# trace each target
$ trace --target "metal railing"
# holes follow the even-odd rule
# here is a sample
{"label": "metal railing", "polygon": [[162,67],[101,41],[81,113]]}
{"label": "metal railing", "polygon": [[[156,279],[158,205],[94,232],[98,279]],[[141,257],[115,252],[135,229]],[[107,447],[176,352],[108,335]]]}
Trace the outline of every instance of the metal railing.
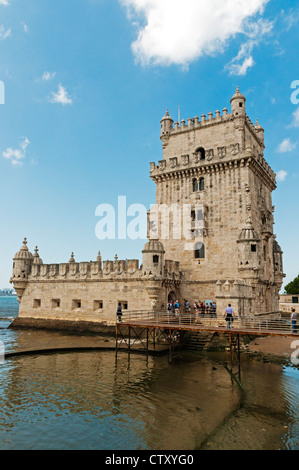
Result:
{"label": "metal railing", "polygon": [[[223,315],[218,315],[214,313],[205,314],[183,313],[178,314],[165,312],[132,311],[123,313],[122,318],[122,323],[133,323],[147,325],[158,325],[168,327],[195,327],[195,329],[227,329],[228,323]],[[284,333],[289,334],[299,332],[299,327],[294,329],[290,320],[282,318],[275,319],[271,316],[252,317],[246,316],[235,316],[233,320],[230,324],[231,330],[249,331],[247,332]]]}

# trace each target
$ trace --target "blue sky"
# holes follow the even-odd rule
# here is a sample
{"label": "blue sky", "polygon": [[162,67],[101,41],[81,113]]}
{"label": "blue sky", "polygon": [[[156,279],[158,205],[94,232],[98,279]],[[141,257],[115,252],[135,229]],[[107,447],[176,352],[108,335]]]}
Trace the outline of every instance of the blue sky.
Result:
{"label": "blue sky", "polygon": [[68,261],[73,250],[77,261],[88,261],[96,258],[99,249],[105,259],[140,257],[145,240],[97,240],[95,208],[102,203],[117,204],[118,195],[127,197],[128,204],[139,203],[148,207],[155,202],[155,186],[149,177],[149,162],[161,160],[160,121],[167,108],[175,121],[180,107],[182,120],[230,106],[230,99],[238,85],[247,98],[247,112],[253,122],[257,118],[265,130],[266,150],[265,157],[278,176],[278,188],[272,197],[275,207],[275,231],[284,252],[284,265],[287,283],[299,273],[297,240],[299,225],[297,209],[298,203],[299,165],[297,156],[299,147],[299,104],[290,96],[299,97],[291,84],[299,79],[298,50],[299,2],[276,0],[229,0],[225,2],[217,0],[67,0],[0,0],[0,79],[5,85],[5,104],[0,106],[0,187],[1,203],[0,248],[0,287],[8,287],[13,257],[26,235],[31,252],[37,244],[44,262],[49,263]]}

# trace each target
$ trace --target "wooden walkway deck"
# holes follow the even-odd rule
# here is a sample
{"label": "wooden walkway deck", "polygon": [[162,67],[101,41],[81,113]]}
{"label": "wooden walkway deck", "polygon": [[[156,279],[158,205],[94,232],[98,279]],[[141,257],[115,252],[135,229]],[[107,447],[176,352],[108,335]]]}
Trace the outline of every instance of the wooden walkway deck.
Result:
{"label": "wooden walkway deck", "polygon": [[231,358],[234,350],[238,356],[238,360],[240,360],[240,336],[244,335],[255,336],[269,336],[299,338],[298,332],[294,331],[289,320],[277,318],[274,316],[246,317],[235,317],[233,322],[229,326],[223,316],[208,315],[181,314],[177,316],[173,314],[154,312],[127,312],[122,317],[122,321],[116,324],[116,355],[120,348],[127,348],[129,354],[137,345],[139,350],[143,348],[147,354],[158,351],[161,347],[161,342],[169,351],[170,363],[175,350],[181,348],[183,336],[188,332],[199,333],[216,333],[228,335],[229,340]]}

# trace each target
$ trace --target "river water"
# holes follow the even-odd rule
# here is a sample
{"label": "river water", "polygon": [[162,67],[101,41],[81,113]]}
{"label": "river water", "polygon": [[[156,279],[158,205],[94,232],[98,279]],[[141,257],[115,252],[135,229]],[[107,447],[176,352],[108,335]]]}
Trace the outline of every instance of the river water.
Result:
{"label": "river water", "polygon": [[[113,351],[96,351],[92,352],[70,352],[42,355],[38,354],[8,358],[0,366],[0,450],[25,449],[52,449],[149,450],[241,449],[246,450],[299,449],[299,409],[298,405],[299,373],[297,368],[260,362],[242,357],[241,378],[243,389],[233,380],[225,366],[230,362],[226,353],[201,354],[184,352],[181,358],[176,359],[169,365],[167,356],[149,357],[131,354],[129,361],[127,353],[119,353],[117,360]],[[7,328],[18,313],[18,305],[15,298],[0,297],[0,340],[5,344],[5,350],[12,350],[19,345],[21,331]]]}

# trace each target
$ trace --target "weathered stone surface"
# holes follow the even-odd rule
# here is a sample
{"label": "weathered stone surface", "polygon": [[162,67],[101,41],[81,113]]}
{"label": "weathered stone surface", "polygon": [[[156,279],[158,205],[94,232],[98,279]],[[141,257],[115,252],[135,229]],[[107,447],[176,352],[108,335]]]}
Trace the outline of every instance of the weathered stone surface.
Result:
{"label": "weathered stone surface", "polygon": [[[264,157],[264,132],[258,121],[254,126],[246,113],[246,98],[237,90],[231,101],[231,114],[225,107],[222,117],[218,110],[215,117],[210,113],[200,121],[198,117],[179,124],[173,122],[167,111],[161,122],[161,138],[164,158],[156,164],[152,162],[150,168],[150,176],[156,184],[156,203],[159,209],[155,237],[160,241],[152,239],[152,227],[149,222],[149,242],[144,246],[142,266],[135,260],[125,260],[103,261],[99,253],[96,261],[77,263],[73,253],[68,263],[45,265],[39,256],[37,247],[33,256],[29,251],[26,240],[14,259],[12,281],[19,297],[20,307],[19,320],[33,322],[48,321],[70,326],[74,323],[83,322],[92,328],[98,324],[109,327],[115,325],[117,304],[121,302],[124,311],[148,311],[166,309],[168,298],[182,302],[186,299],[191,303],[209,300],[216,301],[218,313],[222,313],[229,302],[239,315],[254,315],[279,312],[279,292],[283,279],[282,252],[273,232],[273,218],[272,192],[276,187],[275,175]],[[168,219],[161,210],[162,205],[169,213],[169,232],[162,232],[161,223]],[[175,220],[174,207],[181,212],[181,217]],[[189,216],[190,222],[186,230],[186,221]]]}

